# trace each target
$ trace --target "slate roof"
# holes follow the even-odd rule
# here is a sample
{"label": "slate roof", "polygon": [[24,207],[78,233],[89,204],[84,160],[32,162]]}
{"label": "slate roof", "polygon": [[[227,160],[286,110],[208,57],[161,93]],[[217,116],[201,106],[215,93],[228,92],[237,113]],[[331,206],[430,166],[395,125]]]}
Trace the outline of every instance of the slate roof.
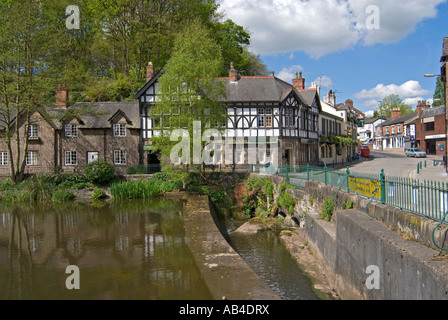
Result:
{"label": "slate roof", "polygon": [[372,124],[377,121],[382,119],[385,120],[386,120],[386,119],[378,117],[374,117],[376,118],[373,118],[365,120],[365,124]]}
{"label": "slate roof", "polygon": [[417,117],[418,115],[417,113],[413,113],[411,114],[401,115],[393,119],[390,119],[384,122],[379,126],[382,127],[398,124],[406,122],[410,120],[414,117]]}
{"label": "slate roof", "polygon": [[435,107],[428,109],[423,110],[422,114],[421,114],[420,118],[428,118],[446,114],[446,110],[445,106],[438,106],[440,107]]}

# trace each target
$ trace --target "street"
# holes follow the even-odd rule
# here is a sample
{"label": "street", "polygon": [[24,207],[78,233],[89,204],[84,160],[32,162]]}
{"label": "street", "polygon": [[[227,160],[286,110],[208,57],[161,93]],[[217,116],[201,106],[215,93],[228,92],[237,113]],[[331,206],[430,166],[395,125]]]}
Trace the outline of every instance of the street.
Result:
{"label": "street", "polygon": [[[352,165],[350,169],[353,172],[377,174],[381,172],[382,168],[387,176],[411,178],[421,180],[431,180],[443,182],[448,182],[448,178],[442,160],[442,156],[429,156],[426,158],[408,158],[404,153],[376,151],[371,151],[371,155],[370,159],[361,158],[361,161]],[[417,165],[422,161],[422,169],[418,175],[417,173]],[[434,160],[436,160],[436,166],[434,166]],[[425,166],[425,160],[426,162],[426,169]]]}

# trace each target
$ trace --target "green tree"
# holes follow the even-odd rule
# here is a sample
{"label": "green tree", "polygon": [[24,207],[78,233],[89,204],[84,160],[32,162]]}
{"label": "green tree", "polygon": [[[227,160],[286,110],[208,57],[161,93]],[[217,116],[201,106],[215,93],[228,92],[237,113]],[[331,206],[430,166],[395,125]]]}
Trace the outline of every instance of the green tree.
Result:
{"label": "green tree", "polygon": [[437,81],[437,83],[434,96],[434,106],[441,106],[445,105],[446,101],[445,96],[446,98],[446,89],[445,85],[441,80],[441,76],[438,76]]}
{"label": "green tree", "polygon": [[169,157],[173,146],[179,143],[170,141],[172,130],[182,128],[189,131],[191,146],[193,142],[193,123],[199,120],[201,124],[201,135],[208,128],[218,128],[224,121],[225,109],[224,104],[220,102],[225,95],[224,86],[215,80],[220,74],[223,67],[223,60],[220,47],[212,38],[210,34],[202,24],[200,20],[196,20],[186,26],[184,30],[179,33],[175,40],[173,53],[164,70],[164,74],[159,78],[159,100],[151,110],[151,116],[155,121],[155,130],[159,129],[160,134],[153,139],[154,147],[161,151],[162,156]]}
{"label": "green tree", "polygon": [[404,103],[403,100],[397,95],[393,94],[381,100],[378,112],[381,117],[390,118],[393,110],[398,109],[400,109],[402,115],[413,113],[414,111],[412,107]]}

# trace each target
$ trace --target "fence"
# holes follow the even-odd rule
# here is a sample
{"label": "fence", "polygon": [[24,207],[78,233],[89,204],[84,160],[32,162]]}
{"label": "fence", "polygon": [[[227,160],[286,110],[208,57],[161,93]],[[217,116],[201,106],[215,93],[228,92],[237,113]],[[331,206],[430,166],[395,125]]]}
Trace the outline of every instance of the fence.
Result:
{"label": "fence", "polygon": [[263,174],[272,174],[286,177],[288,183],[296,187],[303,189],[307,181],[313,181],[332,186],[341,190],[357,194],[364,197],[420,215],[441,222],[448,222],[445,215],[448,210],[448,183],[437,182],[433,181],[420,181],[408,178],[394,177],[386,176],[383,169],[380,174],[372,174],[351,172],[349,168],[343,170],[339,170],[317,167],[313,167],[309,166],[296,167],[286,166],[279,167],[257,166],[251,166],[251,172]]}

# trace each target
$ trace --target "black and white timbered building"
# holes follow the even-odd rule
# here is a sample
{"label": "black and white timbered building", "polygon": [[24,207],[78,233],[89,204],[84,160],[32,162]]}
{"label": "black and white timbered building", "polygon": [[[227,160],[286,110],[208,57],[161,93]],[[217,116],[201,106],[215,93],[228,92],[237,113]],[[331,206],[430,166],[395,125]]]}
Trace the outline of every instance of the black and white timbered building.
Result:
{"label": "black and white timbered building", "polygon": [[[322,109],[317,88],[305,89],[305,79],[297,74],[292,85],[274,76],[238,76],[232,64],[228,78],[222,78],[218,80],[225,80],[226,90],[226,97],[223,102],[227,105],[227,126],[225,136],[237,138],[248,143],[249,138],[278,138],[279,144],[279,165],[294,165],[319,164],[319,114]],[[148,64],[147,83],[134,97],[139,100],[141,119],[141,126],[143,143],[147,154],[144,158],[151,164],[156,159],[151,150],[151,141],[157,133],[154,129],[155,120],[150,118],[150,109],[157,101],[157,84],[162,72],[154,74],[152,64]]]}

